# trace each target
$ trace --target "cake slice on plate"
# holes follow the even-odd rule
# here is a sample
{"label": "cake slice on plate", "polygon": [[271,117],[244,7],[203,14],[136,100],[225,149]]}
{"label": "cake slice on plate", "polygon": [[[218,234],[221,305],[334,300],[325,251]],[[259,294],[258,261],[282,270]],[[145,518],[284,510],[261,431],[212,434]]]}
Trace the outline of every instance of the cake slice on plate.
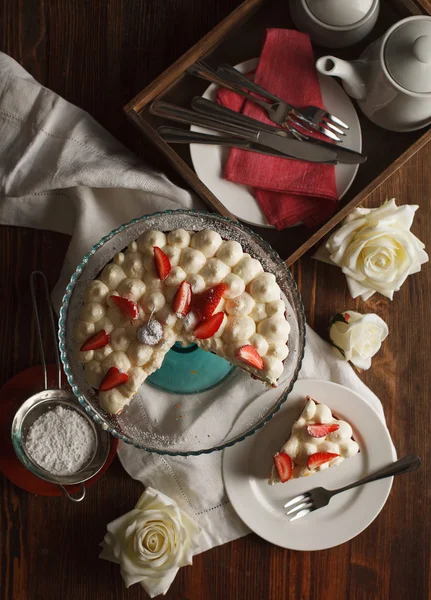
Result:
{"label": "cake slice on plate", "polygon": [[274,456],[274,463],[268,484],[283,483],[291,479],[308,476],[316,472],[341,464],[345,459],[356,455],[359,451],[359,446],[352,436],[352,429],[348,422],[336,418],[327,405],[319,403],[307,396],[305,406],[296,422],[293,424],[290,437],[279,451]]}

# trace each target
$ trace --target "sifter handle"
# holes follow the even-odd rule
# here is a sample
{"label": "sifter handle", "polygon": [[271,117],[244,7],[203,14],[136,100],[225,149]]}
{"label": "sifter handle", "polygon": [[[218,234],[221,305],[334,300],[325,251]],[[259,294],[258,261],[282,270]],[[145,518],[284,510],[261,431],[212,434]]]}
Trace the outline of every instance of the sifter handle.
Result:
{"label": "sifter handle", "polygon": [[52,306],[51,303],[48,283],[45,274],[41,271],[33,271],[30,276],[30,286],[32,302],[36,322],[36,326],[42,364],[44,379],[44,386],[45,390],[48,389],[48,377],[46,359],[43,343],[38,304],[36,299],[35,280],[38,275],[42,280],[45,293],[45,300],[48,307],[50,318],[50,325],[54,343],[58,380],[58,388],[61,389],[62,385],[61,378],[62,374],[58,348],[57,341],[57,334]]}

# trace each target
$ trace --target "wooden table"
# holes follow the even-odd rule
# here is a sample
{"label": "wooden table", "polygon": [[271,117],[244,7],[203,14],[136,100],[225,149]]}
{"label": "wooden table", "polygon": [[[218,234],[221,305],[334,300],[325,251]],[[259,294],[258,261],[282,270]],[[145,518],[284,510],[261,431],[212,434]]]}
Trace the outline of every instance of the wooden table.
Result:
{"label": "wooden table", "polygon": [[[392,303],[377,294],[366,304],[350,299],[344,279],[338,269],[304,258],[292,268],[305,304],[308,322],[325,336],[330,315],[347,308],[376,312],[388,322],[390,334],[370,371],[360,376],[383,401],[389,427],[400,456],[413,451],[423,458],[423,467],[416,473],[396,479],[387,506],[368,529],[352,541],[332,550],[310,553],[291,552],[271,545],[253,534],[195,557],[193,566],[182,569],[166,597],[199,600],[243,599],[426,600],[431,594],[429,573],[431,524],[429,483],[431,455],[429,393],[431,382],[429,365],[431,270],[427,264],[421,273],[410,277]],[[112,0],[108,2],[68,2],[60,0],[5,0],[2,16],[1,50],[10,54],[40,82],[94,115],[107,129],[144,157],[147,148],[140,137],[124,122],[121,107],[238,4],[238,0],[203,2],[196,0]],[[0,476],[1,495],[0,594],[2,600],[92,600],[146,597],[139,585],[125,590],[117,567],[98,558],[98,543],[103,539],[106,523],[132,508],[140,493],[142,485],[128,477],[116,459],[107,474],[91,489],[83,505],[74,505],[60,498],[36,497],[25,493]],[[0,313],[0,385],[20,371],[39,362],[28,289],[29,273],[37,268],[46,272],[51,285],[55,284],[69,240],[65,235],[4,226],[0,231],[1,308]],[[368,206],[375,206],[395,195],[401,203],[420,204],[413,231],[431,249],[431,148],[429,144],[369,198]],[[153,164],[163,167],[159,158],[147,153]]]}

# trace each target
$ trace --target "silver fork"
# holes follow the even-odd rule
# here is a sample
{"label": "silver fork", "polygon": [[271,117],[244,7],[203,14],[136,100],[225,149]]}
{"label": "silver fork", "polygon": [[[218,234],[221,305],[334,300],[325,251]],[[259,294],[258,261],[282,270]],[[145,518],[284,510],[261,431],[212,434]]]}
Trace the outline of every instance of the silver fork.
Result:
{"label": "silver fork", "polygon": [[421,459],[416,454],[410,454],[356,482],[339,489],[333,490],[328,490],[322,487],[315,488],[294,498],[285,504],[283,508],[291,508],[286,514],[291,516],[290,521],[296,520],[310,513],[327,505],[332,497],[340,493],[368,483],[389,477],[416,470],[421,465]]}
{"label": "silver fork", "polygon": [[[236,124],[242,124],[247,127],[280,134],[283,132],[279,128],[256,120],[220,105],[205,98],[201,97],[196,97],[191,101],[191,106],[197,113],[209,116],[212,118],[220,119],[229,123]],[[321,142],[290,127],[286,130],[297,139],[316,142]]]}
{"label": "silver fork", "polygon": [[[277,103],[269,103],[256,97],[244,89],[246,86],[241,83],[228,80],[227,77],[221,75],[203,62],[197,61],[188,68],[187,72],[193,75],[235,92],[265,109],[269,117],[273,122],[286,128],[298,139],[303,139],[304,133],[313,135],[317,130],[338,142],[342,141],[333,132],[317,127],[313,122],[303,118],[297,118],[289,108],[290,114],[285,118],[286,111],[284,107],[286,103],[281,107],[279,99],[264,90],[260,88],[269,98],[276,98]],[[339,130],[342,135],[345,135],[343,131]],[[260,86],[255,85],[256,89]]]}
{"label": "silver fork", "polygon": [[337,141],[342,141],[336,134],[345,135],[344,131],[349,129],[348,125],[334,115],[316,106],[310,106],[298,108],[284,101],[266,90],[252,81],[233,67],[229,65],[222,65],[217,69],[217,73],[231,83],[239,85],[251,92],[257,93],[265,98],[272,100],[272,104],[263,101],[252,96],[251,100],[265,108],[273,121],[284,127],[288,125],[289,121],[294,121],[296,125],[311,127],[315,130]]}

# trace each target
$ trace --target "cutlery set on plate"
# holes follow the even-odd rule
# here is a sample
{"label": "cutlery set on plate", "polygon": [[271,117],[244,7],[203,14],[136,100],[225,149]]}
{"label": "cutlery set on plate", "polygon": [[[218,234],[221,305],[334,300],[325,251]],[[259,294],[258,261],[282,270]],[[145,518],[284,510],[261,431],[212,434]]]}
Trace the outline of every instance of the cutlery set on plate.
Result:
{"label": "cutlery set on plate", "polygon": [[276,125],[272,126],[222,106],[205,98],[197,97],[192,101],[191,110],[160,101],[153,102],[149,111],[153,114],[174,121],[215,131],[217,135],[164,126],[158,128],[158,132],[167,143],[203,144],[222,145],[279,157],[328,164],[357,164],[365,162],[366,156],[359,153],[313,137],[315,133],[322,134],[336,142],[340,142],[349,126],[335,116],[318,107],[310,106],[303,108],[292,106],[259,86],[234,68],[225,64],[215,71],[202,62],[197,62],[188,69],[189,73],[232,91],[261,106]]}

